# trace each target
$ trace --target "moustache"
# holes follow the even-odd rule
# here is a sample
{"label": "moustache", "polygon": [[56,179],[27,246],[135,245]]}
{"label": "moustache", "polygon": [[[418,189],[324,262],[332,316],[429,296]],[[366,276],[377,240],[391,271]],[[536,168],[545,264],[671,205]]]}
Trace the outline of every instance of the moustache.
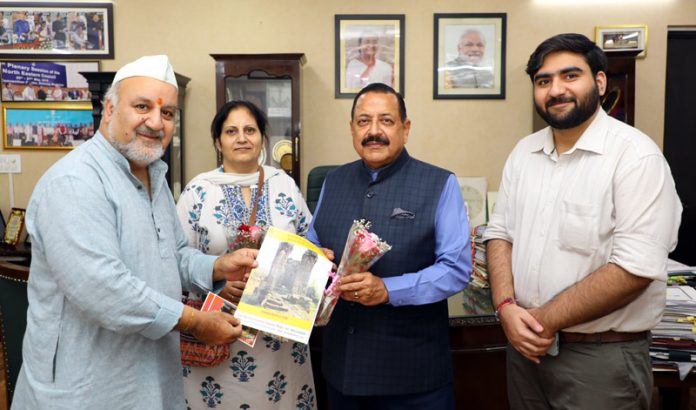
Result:
{"label": "moustache", "polygon": [[361,143],[362,146],[365,146],[370,143],[374,142],[386,145],[389,145],[389,140],[383,137],[379,136],[368,136],[368,137],[364,139]]}
{"label": "moustache", "polygon": [[156,137],[162,139],[164,136],[164,132],[161,130],[154,130],[144,125],[140,125],[142,126],[137,127],[135,131],[139,134],[145,135],[151,137]]}
{"label": "moustache", "polygon": [[548,108],[554,105],[564,103],[576,102],[576,99],[572,97],[555,97],[550,99],[545,103],[545,107]]}

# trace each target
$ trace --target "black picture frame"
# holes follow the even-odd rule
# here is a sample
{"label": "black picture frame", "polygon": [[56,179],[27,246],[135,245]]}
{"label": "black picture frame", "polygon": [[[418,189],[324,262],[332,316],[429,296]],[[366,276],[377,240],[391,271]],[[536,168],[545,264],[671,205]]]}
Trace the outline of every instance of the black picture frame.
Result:
{"label": "black picture frame", "polygon": [[0,2],[0,19],[8,24],[3,24],[5,31],[0,36],[0,59],[114,59],[113,32],[113,5],[109,3],[18,2]]}
{"label": "black picture frame", "polygon": [[[405,44],[405,16],[401,14],[382,14],[378,15],[367,14],[363,15],[335,15],[335,98],[352,98],[367,84],[377,82],[384,82],[391,86],[398,92],[404,95],[404,70],[405,62],[404,58]],[[364,41],[368,36],[375,39],[376,46],[371,51],[376,54],[373,64],[364,64],[362,54],[365,48]]]}
{"label": "black picture frame", "polygon": [[433,99],[505,99],[506,47],[506,13],[435,13],[434,18],[434,42]]}

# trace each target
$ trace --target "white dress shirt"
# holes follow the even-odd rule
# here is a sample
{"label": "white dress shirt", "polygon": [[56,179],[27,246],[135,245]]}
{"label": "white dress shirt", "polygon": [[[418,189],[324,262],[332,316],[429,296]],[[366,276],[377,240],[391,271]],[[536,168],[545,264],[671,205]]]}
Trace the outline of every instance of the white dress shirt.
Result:
{"label": "white dress shirt", "polygon": [[645,134],[609,116],[600,109],[595,118],[572,149],[558,156],[555,149],[552,132],[548,127],[521,140],[507,159],[494,211],[484,239],[502,239],[512,243],[512,266],[516,299],[520,305],[529,308],[543,305],[559,293],[578,282],[608,262],[616,264],[632,274],[654,280],[638,298],[624,307],[598,319],[565,329],[569,331],[589,333],[611,330],[629,332],[648,330],[659,322],[665,305],[666,267],[667,254],[675,248],[682,209],[668,165],[658,146]]}

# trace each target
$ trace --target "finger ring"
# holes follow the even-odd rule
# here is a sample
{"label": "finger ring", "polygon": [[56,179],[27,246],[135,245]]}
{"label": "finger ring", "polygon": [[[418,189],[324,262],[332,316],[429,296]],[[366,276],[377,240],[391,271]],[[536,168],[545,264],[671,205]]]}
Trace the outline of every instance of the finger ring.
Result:
{"label": "finger ring", "polygon": [[354,293],[354,298],[357,299],[359,298],[358,292],[356,290]]}

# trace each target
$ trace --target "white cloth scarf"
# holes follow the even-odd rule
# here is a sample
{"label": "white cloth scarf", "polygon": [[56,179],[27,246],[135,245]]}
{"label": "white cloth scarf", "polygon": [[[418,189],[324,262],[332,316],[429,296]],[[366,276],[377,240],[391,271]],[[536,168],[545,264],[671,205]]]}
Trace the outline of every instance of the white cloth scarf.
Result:
{"label": "white cloth scarf", "polygon": [[[258,171],[253,173],[245,174],[241,174],[224,172],[221,167],[214,170],[200,174],[193,179],[191,183],[202,181],[206,181],[212,184],[219,185],[232,185],[247,186],[256,185],[258,182],[259,175]],[[271,177],[281,172],[281,171],[273,167],[263,165],[265,182]]]}

